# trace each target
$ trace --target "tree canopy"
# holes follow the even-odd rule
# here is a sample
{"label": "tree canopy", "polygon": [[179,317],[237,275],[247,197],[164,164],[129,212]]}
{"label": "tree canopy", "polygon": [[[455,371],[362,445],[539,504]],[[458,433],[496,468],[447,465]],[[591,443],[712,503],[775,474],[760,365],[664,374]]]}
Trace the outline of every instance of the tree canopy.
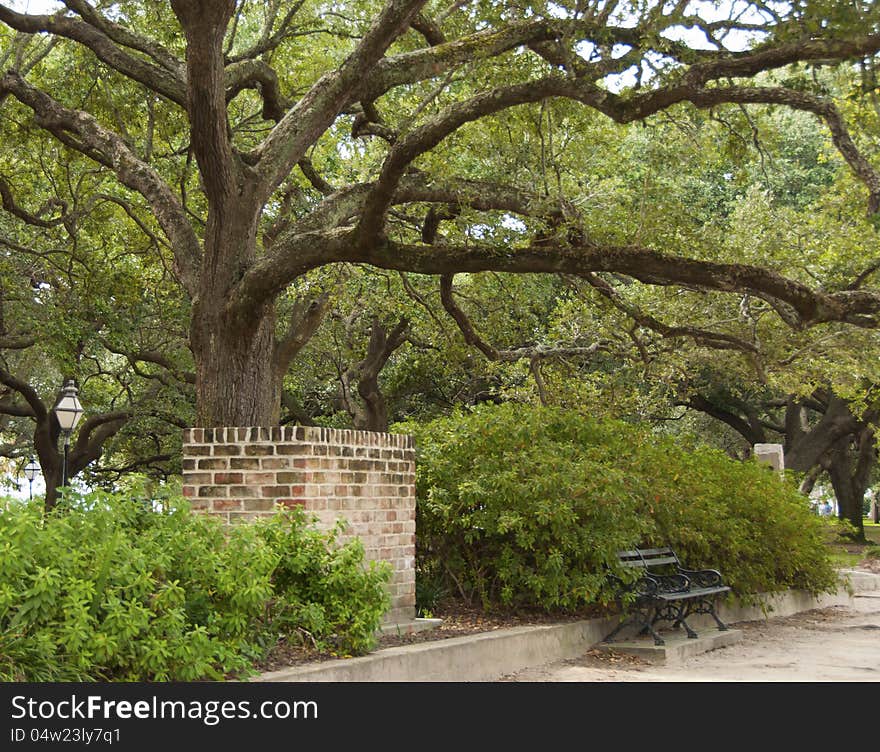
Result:
{"label": "tree canopy", "polygon": [[7,457],[33,443],[48,479],[59,477],[58,430],[49,408],[63,377],[75,377],[88,396],[91,415],[73,448],[72,471],[85,472],[103,454],[108,477],[134,469],[174,472],[176,430],[182,426],[267,425],[292,421],[384,429],[391,420],[440,414],[456,404],[517,398],[672,424],[701,414],[726,428],[714,437],[737,455],[760,439],[781,438],[793,466],[809,474],[828,470],[839,495],[857,499],[874,466],[880,265],[876,250],[880,213],[878,52],[880,12],[872,3],[661,0],[587,0],[571,3],[226,1],[65,2],[43,10],[0,1],[0,413]]}
{"label": "tree canopy", "polygon": [[[94,3],[66,0],[55,13],[28,13],[0,3],[6,69],[0,79],[4,127],[18,143],[57,152],[57,162],[92,178],[87,196],[108,193],[130,210],[125,219],[153,237],[189,301],[198,425],[263,425],[279,421],[289,335],[303,320],[279,320],[279,302],[311,270],[346,263],[439,276],[482,271],[567,274],[586,280],[609,274],[657,286],[741,293],[766,302],[789,326],[799,330],[835,322],[874,328],[880,308],[870,257],[856,274],[817,280],[805,274],[783,274],[761,253],[720,254],[707,236],[693,246],[651,206],[637,232],[625,218],[632,209],[612,181],[640,171],[618,136],[618,128],[700,110],[730,121],[765,105],[817,117],[856,182],[864,228],[880,207],[880,178],[854,130],[845,100],[816,80],[815,70],[872,62],[880,46],[874,4],[739,2],[727,6],[675,0],[536,4],[391,2],[148,2]],[[15,198],[29,190],[20,171],[5,180],[4,207],[20,223],[38,218]],[[34,192],[48,198],[52,190],[46,182]],[[708,195],[701,209],[714,212]]]}

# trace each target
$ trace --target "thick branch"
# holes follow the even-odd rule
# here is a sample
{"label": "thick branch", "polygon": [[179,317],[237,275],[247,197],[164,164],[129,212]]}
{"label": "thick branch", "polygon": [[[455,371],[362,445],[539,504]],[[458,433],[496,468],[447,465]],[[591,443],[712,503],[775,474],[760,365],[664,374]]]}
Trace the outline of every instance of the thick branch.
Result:
{"label": "thick branch", "polygon": [[196,283],[200,260],[200,245],[182,207],[171,190],[154,169],[137,158],[121,137],[100,125],[96,119],[87,113],[67,108],[43,92],[32,86],[14,72],[7,72],[0,80],[0,94],[10,93],[35,112],[37,124],[63,142],[112,170],[123,184],[146,198],[162,228],[171,241],[175,256],[176,271],[185,287],[192,296],[197,292]]}
{"label": "thick branch", "polygon": [[254,89],[259,92],[263,100],[262,118],[278,122],[289,105],[281,93],[279,86],[277,74],[268,64],[260,60],[245,60],[227,66],[225,72],[226,102],[232,101],[238,93],[247,88]]}
{"label": "thick branch", "polygon": [[367,249],[335,260],[359,261],[383,268],[427,274],[488,271],[523,273],[549,272],[582,275],[589,272],[605,271],[622,273],[649,284],[666,285],[687,285],[701,289],[729,292],[752,292],[769,296],[787,304],[797,313],[799,326],[804,327],[831,321],[840,321],[871,328],[878,326],[880,310],[880,293],[863,292],[857,295],[850,291],[831,293],[813,290],[801,283],[784,277],[769,269],[741,264],[725,264],[662,254],[653,250],[634,246],[626,247],[581,245],[560,245],[548,242],[523,248],[502,250],[489,246],[444,244],[435,246],[398,243],[386,240]]}
{"label": "thick branch", "polygon": [[[82,20],[57,14],[53,16],[21,14],[0,4],[0,21],[17,30],[31,34],[46,32],[76,41],[89,49],[103,62],[124,75],[144,85],[157,93],[182,106],[186,104],[185,85],[179,63],[158,45],[138,37],[119,26],[103,20],[93,10],[89,17],[98,25]],[[151,55],[156,60],[162,61],[160,66],[124,51],[116,42]]]}
{"label": "thick branch", "polygon": [[282,119],[250,158],[257,161],[265,199],[273,192],[307,150],[331,124],[346,105],[359,98],[353,94],[362,84],[364,72],[374,66],[394,40],[408,28],[411,20],[424,4],[425,0],[387,0],[386,4],[358,45],[337,70],[323,75]]}
{"label": "thick branch", "polygon": [[760,426],[746,420],[732,412],[722,408],[700,394],[693,394],[686,399],[675,403],[701,412],[722,422],[729,426],[743,437],[750,446],[759,443],[765,443],[766,435]]}
{"label": "thick branch", "polygon": [[0,383],[16,392],[22,396],[26,402],[33,416],[40,422],[47,420],[49,416],[48,410],[36,391],[30,384],[19,379],[3,368],[0,368]]}
{"label": "thick branch", "polygon": [[99,459],[103,452],[104,444],[120,430],[132,416],[131,412],[123,411],[89,417],[79,429],[77,439],[69,454],[69,473],[72,477],[91,463]]}
{"label": "thick branch", "polygon": [[310,302],[301,299],[297,301],[291,314],[290,321],[286,334],[277,342],[274,357],[274,363],[276,371],[279,375],[285,372],[294,358],[310,340],[316,332],[324,318],[330,306],[331,294],[327,292]]}
{"label": "thick branch", "polygon": [[184,31],[187,42],[187,108],[189,116],[192,147],[198,163],[205,191],[215,206],[222,206],[240,192],[238,164],[234,154],[227,120],[226,101],[226,74],[223,56],[223,40],[227,25],[235,9],[235,0],[218,0],[211,2],[200,0],[172,0],[171,5]]}

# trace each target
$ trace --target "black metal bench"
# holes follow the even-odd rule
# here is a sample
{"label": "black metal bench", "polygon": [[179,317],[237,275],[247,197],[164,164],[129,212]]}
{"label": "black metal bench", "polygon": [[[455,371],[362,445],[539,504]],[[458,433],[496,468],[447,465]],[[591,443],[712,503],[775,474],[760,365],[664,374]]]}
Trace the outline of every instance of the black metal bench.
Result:
{"label": "black metal bench", "polygon": [[723,582],[721,574],[715,569],[689,570],[684,568],[672,548],[666,548],[638,549],[618,552],[619,565],[626,569],[640,569],[639,577],[629,583],[615,575],[611,575],[617,586],[617,601],[622,614],[621,623],[603,640],[608,643],[624,626],[634,624],[639,628],[639,634],[650,632],[656,645],[664,645],[664,641],[654,628],[655,623],[662,621],[673,622],[673,627],[683,626],[689,638],[697,638],[697,634],[687,623],[686,618],[694,614],[707,614],[713,617],[720,631],[729,629],[716,614],[715,601],[719,596],[731,590]]}

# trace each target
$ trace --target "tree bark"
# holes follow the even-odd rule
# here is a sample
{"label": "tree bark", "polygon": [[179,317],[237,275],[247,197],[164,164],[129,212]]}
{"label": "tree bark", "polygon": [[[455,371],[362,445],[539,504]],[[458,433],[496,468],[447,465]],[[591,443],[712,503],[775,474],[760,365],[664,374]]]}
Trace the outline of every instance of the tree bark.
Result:
{"label": "tree bark", "polygon": [[[362,360],[350,368],[343,377],[343,401],[352,418],[354,427],[360,430],[379,431],[388,431],[387,404],[378,381],[379,375],[391,356],[404,342],[409,323],[408,319],[402,317],[390,332],[386,328],[375,316],[372,323],[367,355]],[[357,398],[352,394],[351,385],[352,380],[357,380]]]}
{"label": "tree bark", "polygon": [[838,504],[838,517],[851,523],[856,530],[856,537],[860,540],[864,540],[863,503],[869,482],[871,470],[877,461],[874,445],[874,431],[866,427],[852,441],[849,436],[839,440],[831,452],[830,458],[829,475]]}
{"label": "tree bark", "polygon": [[215,299],[201,301],[194,307],[191,336],[196,367],[196,389],[199,396],[197,404],[197,425],[205,427],[278,425],[280,417],[280,375],[274,366],[275,338],[275,322],[274,307],[267,309],[255,324],[235,320],[225,312],[225,298]]}
{"label": "tree bark", "polygon": [[[863,426],[861,421],[851,413],[847,401],[831,394],[826,409],[818,423],[809,430],[794,429],[801,424],[787,415],[786,425],[796,436],[786,436],[785,461],[786,469],[807,473],[821,458],[843,439],[861,430]],[[794,405],[789,408],[800,416],[800,406]]]}

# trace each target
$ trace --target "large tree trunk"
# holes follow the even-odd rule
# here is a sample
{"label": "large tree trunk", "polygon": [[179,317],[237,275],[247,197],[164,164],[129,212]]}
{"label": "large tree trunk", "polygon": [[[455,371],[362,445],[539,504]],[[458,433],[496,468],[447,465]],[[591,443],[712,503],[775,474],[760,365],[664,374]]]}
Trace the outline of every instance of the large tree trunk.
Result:
{"label": "large tree trunk", "polygon": [[795,402],[790,402],[786,415],[785,468],[805,473],[818,464],[822,458],[840,440],[861,429],[862,422],[850,412],[848,402],[832,394],[819,422],[808,430],[802,423],[801,418],[803,408]]}
{"label": "large tree trunk", "polygon": [[280,378],[275,365],[275,311],[273,303],[232,309],[229,305],[242,273],[256,257],[256,229],[259,213],[250,201],[237,202],[224,194],[221,206],[211,209],[206,229],[199,295],[192,306],[191,345],[196,366],[197,424],[202,427],[278,425],[280,417]]}
{"label": "large tree trunk", "polygon": [[849,522],[856,528],[858,539],[864,539],[863,511],[863,500],[868,487],[871,471],[876,461],[876,454],[874,446],[874,431],[866,427],[852,442],[849,437],[839,440],[832,451],[830,457],[829,475],[838,504],[838,517]]}
{"label": "large tree trunk", "polygon": [[278,424],[280,417],[280,376],[274,366],[275,334],[275,318],[273,310],[265,311],[255,327],[244,322],[232,321],[224,311],[225,298],[203,301],[195,306],[191,332],[196,365],[197,425],[204,427],[235,426],[269,426]]}

